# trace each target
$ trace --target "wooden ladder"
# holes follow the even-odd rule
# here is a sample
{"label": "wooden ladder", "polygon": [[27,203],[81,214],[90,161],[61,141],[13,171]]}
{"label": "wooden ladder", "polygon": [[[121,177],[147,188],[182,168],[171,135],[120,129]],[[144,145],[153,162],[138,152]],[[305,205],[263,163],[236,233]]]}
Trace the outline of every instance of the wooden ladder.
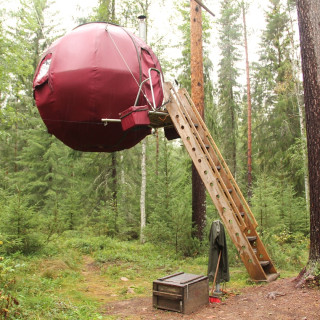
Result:
{"label": "wooden ladder", "polygon": [[165,100],[167,103],[166,108],[176,129],[180,136],[211,198],[217,209],[230,237],[235,245],[246,268],[252,280],[259,281],[273,281],[279,276],[256,230],[257,226],[257,222],[233,177],[228,167],[207,128],[190,97],[185,89],[181,89],[176,92],[171,83],[164,83]]}

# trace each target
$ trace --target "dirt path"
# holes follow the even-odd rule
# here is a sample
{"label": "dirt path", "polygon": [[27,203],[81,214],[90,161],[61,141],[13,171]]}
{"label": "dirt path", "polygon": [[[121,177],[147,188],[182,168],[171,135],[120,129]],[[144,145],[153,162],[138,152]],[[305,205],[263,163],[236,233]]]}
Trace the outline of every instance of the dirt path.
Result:
{"label": "dirt path", "polygon": [[101,302],[105,302],[105,303],[109,302],[113,295],[111,291],[110,284],[101,275],[101,270],[97,265],[92,257],[88,256],[84,256],[84,265],[82,269],[81,273],[84,279],[84,290],[86,294],[97,299]]}
{"label": "dirt path", "polygon": [[152,297],[138,298],[112,302],[109,301],[118,299],[111,291],[110,285],[101,277],[99,268],[95,265],[93,259],[89,257],[85,257],[85,264],[82,272],[84,279],[86,291],[104,304],[100,311],[106,318],[135,320],[142,319],[146,320],[159,319],[168,320],[181,319],[200,320],[211,319],[234,320],[263,320],[267,319],[276,320],[320,320],[320,290],[304,288],[300,289],[295,288],[295,283],[290,279],[279,279],[276,281],[268,284],[245,288],[238,295],[230,296],[221,303],[217,304],[209,304],[194,313],[190,315],[183,315],[178,313],[159,310],[152,307]]}

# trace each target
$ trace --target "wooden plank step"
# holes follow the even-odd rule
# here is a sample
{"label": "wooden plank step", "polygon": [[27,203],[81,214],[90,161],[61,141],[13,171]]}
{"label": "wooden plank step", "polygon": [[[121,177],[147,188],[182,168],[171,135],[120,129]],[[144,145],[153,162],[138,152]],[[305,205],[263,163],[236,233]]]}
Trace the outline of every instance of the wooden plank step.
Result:
{"label": "wooden plank step", "polygon": [[266,274],[267,280],[267,282],[271,282],[276,280],[280,275],[280,273],[273,273],[269,274]]}
{"label": "wooden plank step", "polygon": [[257,236],[247,236],[247,238],[249,242],[253,242],[257,240]]}
{"label": "wooden plank step", "polygon": [[265,280],[254,280],[253,278],[253,281],[260,282],[271,282],[276,280],[280,275],[280,273],[272,273],[268,274],[265,274],[266,278]]}
{"label": "wooden plank step", "polygon": [[270,263],[270,261],[259,261],[260,265],[263,267],[265,267],[269,265]]}

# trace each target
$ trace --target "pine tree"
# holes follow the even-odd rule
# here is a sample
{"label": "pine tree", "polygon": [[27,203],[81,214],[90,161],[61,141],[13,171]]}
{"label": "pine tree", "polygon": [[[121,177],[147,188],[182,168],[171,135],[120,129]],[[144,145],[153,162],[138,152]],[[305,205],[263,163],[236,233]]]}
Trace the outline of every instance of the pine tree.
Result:
{"label": "pine tree", "polygon": [[9,253],[19,252],[28,253],[32,253],[41,247],[42,243],[41,235],[36,232],[39,221],[35,215],[34,209],[27,204],[19,189],[16,194],[7,198],[1,211],[0,218],[0,232],[4,237],[5,242],[4,249]]}
{"label": "pine tree", "polygon": [[115,11],[116,1],[114,0],[99,0],[99,4],[97,10],[96,15],[95,17],[96,21],[103,21],[116,23],[116,15]]}
{"label": "pine tree", "polygon": [[266,15],[267,28],[263,31],[262,38],[259,64],[256,69],[254,95],[254,106],[253,125],[255,149],[254,151],[257,155],[257,160],[256,164],[263,170],[269,170],[280,176],[284,174],[289,177],[293,182],[293,174],[288,170],[288,161],[284,154],[300,135],[299,128],[299,122],[297,102],[294,92],[294,82],[292,68],[292,60],[290,56],[290,38],[288,32],[288,25],[289,21],[288,16],[281,4],[280,0],[270,0],[270,5]]}
{"label": "pine tree", "polygon": [[280,218],[280,213],[281,207],[280,202],[279,187],[278,182],[274,178],[270,177],[265,173],[262,173],[258,178],[253,190],[252,205],[259,227],[262,232],[271,228],[278,227],[280,222],[283,229],[283,223]]}
{"label": "pine tree", "polygon": [[[303,85],[301,81],[299,76],[301,73],[301,56],[299,53],[299,44],[296,40],[296,29],[295,27],[297,23],[297,14],[296,1],[288,0],[287,3],[287,10],[289,18],[290,24],[289,36],[291,45],[291,53],[292,67],[294,86],[294,91],[295,97],[297,104],[299,113],[300,133],[300,138],[296,140],[296,144],[292,147],[296,146],[299,154],[301,153],[302,157],[296,165],[300,168],[294,172],[300,173],[296,175],[295,185],[299,185],[303,178],[304,187],[298,188],[305,191],[305,195],[307,211],[309,211],[309,198],[310,200],[309,191],[308,168],[307,150],[307,146],[305,124],[305,116],[303,100]],[[295,154],[290,154],[291,159],[297,158]],[[303,164],[301,169],[300,170],[301,164]]]}
{"label": "pine tree", "polygon": [[[177,79],[180,86],[186,88],[192,95],[191,80],[191,45],[190,41],[191,35],[190,27],[190,9],[187,3],[177,7],[177,10],[181,15],[184,21],[182,25],[177,28],[182,32],[182,40],[178,47],[182,49],[182,58],[177,60],[177,65],[178,75]],[[192,167],[193,174],[192,177],[193,184],[192,203],[193,212],[192,217],[192,222],[195,227],[193,230],[194,235],[200,239],[203,239],[203,232],[205,225],[205,211],[206,201],[205,190],[195,168]],[[205,107],[201,106],[206,113],[210,113],[213,105],[212,92],[213,91],[212,84],[210,80],[210,72],[212,67],[212,63],[208,57],[208,52],[205,46],[207,44],[209,33],[208,35],[209,23],[205,15],[202,15],[202,31],[203,59],[203,63],[198,62],[195,61],[194,66],[198,63],[203,70],[203,76],[205,80],[204,91],[204,103]],[[201,6],[191,7],[191,13],[195,13]],[[213,118],[209,116],[211,123],[214,123]],[[196,107],[200,108],[201,103],[199,98],[199,105]],[[202,99],[202,93],[197,95]]]}
{"label": "pine tree", "polygon": [[[9,89],[9,80],[9,71],[10,61],[8,61],[8,44],[7,33],[4,26],[3,25],[3,21],[7,21],[7,14],[3,8],[0,12],[1,19],[0,26],[0,103],[2,106],[5,101],[6,95],[8,93]],[[2,112],[3,108],[0,108],[0,121],[2,122],[4,119],[3,115],[2,117]]]}
{"label": "pine tree", "polygon": [[[191,174],[189,157],[183,147],[169,141],[164,136],[161,132],[159,139],[159,171],[161,174],[157,177],[151,174],[155,169],[154,156],[148,158],[150,165],[148,168],[148,187],[147,194],[148,212],[150,212],[146,229],[146,236],[148,241],[169,246],[175,249],[177,253],[182,253],[187,255],[195,253],[193,245],[195,241],[191,239]],[[150,150],[152,155],[152,139],[155,140],[155,137],[150,137]]]}
{"label": "pine tree", "polygon": [[314,66],[320,66],[320,49],[319,45],[320,35],[320,5],[319,1],[313,0],[297,0],[299,24],[303,75],[304,83],[305,102],[308,148],[308,159],[310,190],[310,250],[308,266],[300,275],[309,276],[313,277],[317,276],[319,281],[320,247],[320,240],[319,236],[320,224],[320,195],[320,188],[319,171],[320,165],[319,161],[320,157],[320,148],[319,144],[320,138],[320,132],[319,128],[320,118],[319,106],[320,102],[320,81],[319,68]]}
{"label": "pine tree", "polygon": [[218,105],[219,111],[220,143],[223,154],[233,174],[236,175],[237,167],[237,127],[239,108],[239,85],[237,81],[239,73],[235,63],[240,59],[239,50],[239,40],[241,37],[241,28],[238,21],[240,14],[240,9],[236,1],[230,0],[221,1],[221,16],[219,20],[219,46],[221,53],[221,59],[219,65],[218,79],[219,91],[219,100]]}
{"label": "pine tree", "polygon": [[[14,194],[19,190],[19,201],[25,206],[38,210],[38,219],[44,212],[49,221],[53,200],[65,193],[66,184],[62,184],[65,172],[61,171],[61,159],[66,155],[66,148],[60,144],[54,139],[48,135],[37,111],[32,98],[32,80],[39,56],[51,40],[50,35],[54,26],[51,22],[55,15],[48,16],[49,2],[45,0],[31,1],[22,0],[17,11],[12,13],[12,17],[17,20],[15,26],[11,28],[7,38],[10,45],[7,54],[8,58],[15,61],[11,68],[9,77],[11,92],[3,111],[12,115],[11,120],[6,123],[6,137],[4,147],[7,162],[12,164],[7,166],[8,191]],[[40,222],[34,217],[38,227],[42,227]],[[29,219],[26,209],[25,221]]]}

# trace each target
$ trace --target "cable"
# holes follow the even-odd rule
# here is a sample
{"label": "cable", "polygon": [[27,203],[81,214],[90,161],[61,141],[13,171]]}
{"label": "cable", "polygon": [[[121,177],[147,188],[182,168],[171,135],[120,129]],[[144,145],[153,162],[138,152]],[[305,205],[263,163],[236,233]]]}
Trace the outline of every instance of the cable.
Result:
{"label": "cable", "polygon": [[[110,32],[108,32],[108,26],[107,24],[106,30],[108,33],[112,42],[119,54],[121,58],[125,64],[128,70],[132,76],[139,88],[140,86],[140,85],[126,61],[120,50],[117,45]],[[150,106],[151,108],[152,106],[151,102],[150,102],[142,88],[141,89],[143,95]]]}

